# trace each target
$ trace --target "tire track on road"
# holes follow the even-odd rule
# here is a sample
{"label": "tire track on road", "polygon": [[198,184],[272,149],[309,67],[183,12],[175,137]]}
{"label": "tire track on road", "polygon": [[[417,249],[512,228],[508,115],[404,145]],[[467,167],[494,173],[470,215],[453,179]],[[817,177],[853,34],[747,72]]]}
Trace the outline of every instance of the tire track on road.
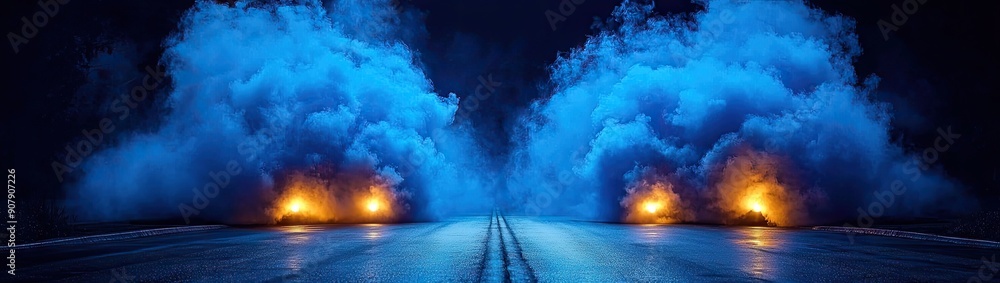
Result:
{"label": "tire track on road", "polygon": [[489,223],[486,232],[486,236],[483,243],[483,255],[481,259],[478,282],[510,282],[506,271],[506,267],[503,260],[504,255],[503,250],[503,246],[499,232],[494,232],[495,224],[499,230],[499,223],[495,221],[496,212],[494,211],[488,217]]}
{"label": "tire track on road", "polygon": [[497,210],[497,212],[493,214],[496,219],[497,225],[497,229],[500,246],[501,258],[502,258],[504,275],[503,282],[512,282],[510,268],[510,261],[507,250],[506,245],[506,241],[504,241],[503,229],[502,229],[505,223],[501,222],[500,214]]}
{"label": "tire track on road", "polygon": [[[527,261],[524,256],[523,250],[517,238],[515,233],[507,221],[505,216],[498,212],[497,213],[498,228],[501,232],[501,240],[503,244],[505,264],[507,277],[505,282],[538,282],[535,272]],[[503,238],[503,231],[506,231],[507,237]],[[513,257],[514,261],[509,260]]]}
{"label": "tire track on road", "polygon": [[514,231],[510,227],[505,216],[496,208],[490,215],[486,236],[483,242],[483,256],[479,263],[478,282],[538,282],[534,269],[530,266],[525,258],[524,253]]}

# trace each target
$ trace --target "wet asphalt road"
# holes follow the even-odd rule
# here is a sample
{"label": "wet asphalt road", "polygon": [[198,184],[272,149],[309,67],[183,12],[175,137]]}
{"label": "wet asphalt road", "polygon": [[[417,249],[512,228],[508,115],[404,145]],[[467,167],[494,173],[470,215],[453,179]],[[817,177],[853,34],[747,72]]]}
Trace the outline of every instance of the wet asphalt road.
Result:
{"label": "wet asphalt road", "polygon": [[857,236],[853,245],[844,234],[797,229],[676,225],[657,226],[629,225],[492,215],[488,216],[459,218],[444,222],[377,225],[290,226],[262,228],[233,228],[74,246],[56,246],[19,250],[16,281],[129,282],[167,281],[236,282],[350,282],[367,281],[556,282],[713,281],[732,282],[753,281],[836,282],[859,281],[903,281],[966,282],[972,277],[1000,281],[1000,274],[994,278],[991,264],[984,264],[982,258],[991,259],[1000,251],[963,247],[949,244],[874,236]]}

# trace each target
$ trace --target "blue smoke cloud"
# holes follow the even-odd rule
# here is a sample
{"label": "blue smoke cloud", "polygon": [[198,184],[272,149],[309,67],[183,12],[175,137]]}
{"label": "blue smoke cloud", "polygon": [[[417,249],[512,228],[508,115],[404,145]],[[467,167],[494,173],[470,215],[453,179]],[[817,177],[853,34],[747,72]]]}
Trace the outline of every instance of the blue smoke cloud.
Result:
{"label": "blue smoke cloud", "polygon": [[367,192],[371,186],[387,186],[390,200],[398,203],[403,219],[432,219],[451,214],[488,210],[493,204],[491,182],[470,168],[484,168],[485,158],[479,157],[465,126],[452,124],[458,103],[455,94],[437,95],[402,39],[422,33],[410,23],[419,16],[398,13],[390,0],[373,1],[338,1],[326,7],[314,0],[301,5],[237,3],[231,6],[201,0],[185,15],[176,34],[165,41],[166,51],[162,60],[174,84],[163,106],[167,111],[156,129],[134,132],[119,140],[115,147],[97,153],[84,164],[86,174],[73,188],[83,217],[98,220],[192,217],[234,223],[266,223],[275,220],[269,214],[284,191],[304,175],[321,181],[300,182],[317,185],[332,198],[351,199],[351,194]]}
{"label": "blue smoke cloud", "polygon": [[[607,27],[551,66],[551,84],[555,94],[533,104],[523,124],[509,168],[512,176],[508,184],[510,208],[530,214],[570,215],[592,219],[617,220],[628,218],[628,205],[638,191],[680,199],[679,210],[668,216],[678,221],[726,223],[758,205],[741,198],[761,198],[774,208],[771,217],[782,225],[798,225],[851,219],[876,199],[872,192],[888,191],[893,181],[902,181],[907,192],[895,195],[886,215],[918,215],[968,204],[956,195],[958,185],[933,168],[913,161],[918,155],[905,152],[889,138],[891,106],[869,98],[879,79],[873,77],[860,83],[851,64],[861,52],[853,32],[854,22],[841,16],[827,14],[798,1],[704,1],[705,10],[696,14],[665,17],[652,14],[652,6],[627,1],[616,9]],[[940,199],[957,200],[941,206]]]}
{"label": "blue smoke cloud", "polygon": [[[84,162],[82,179],[70,187],[76,207],[85,219],[106,220],[192,217],[230,223],[272,223],[292,191],[316,199],[315,206],[341,208],[323,212],[322,220],[357,221],[351,209],[363,194],[381,195],[393,205],[397,220],[429,220],[459,214],[488,212],[495,204],[515,213],[560,215],[599,220],[653,222],[684,221],[726,223],[750,210],[761,210],[781,226],[851,219],[897,180],[907,188],[894,196],[885,214],[912,216],[969,204],[957,194],[958,185],[891,141],[892,105],[871,99],[879,79],[858,80],[852,65],[861,51],[850,19],[818,11],[799,1],[707,1],[703,12],[665,17],[652,14],[652,6],[625,1],[597,34],[550,66],[551,96],[536,101],[527,109],[506,110],[509,117],[522,112],[509,154],[492,155],[478,145],[492,143],[476,139],[498,135],[473,131],[473,122],[456,118],[459,102],[456,94],[436,94],[410,47],[425,35],[419,13],[400,11],[391,0],[341,0],[324,7],[320,2],[264,4],[198,2],[184,17],[176,34],[166,40],[163,61],[172,83],[167,97],[153,108],[164,112],[144,129],[132,130]],[[635,212],[643,209],[659,213],[650,220]]]}

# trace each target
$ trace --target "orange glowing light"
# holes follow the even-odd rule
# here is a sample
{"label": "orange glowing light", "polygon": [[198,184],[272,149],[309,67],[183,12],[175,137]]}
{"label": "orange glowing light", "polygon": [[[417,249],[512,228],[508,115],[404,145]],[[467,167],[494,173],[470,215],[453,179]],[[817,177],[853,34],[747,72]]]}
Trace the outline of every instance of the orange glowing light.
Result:
{"label": "orange glowing light", "polygon": [[380,206],[380,205],[378,201],[374,199],[371,199],[368,201],[367,208],[370,212],[375,212],[379,210]]}
{"label": "orange glowing light", "polygon": [[289,204],[288,206],[288,210],[293,213],[297,213],[301,211],[304,207],[304,206],[301,201],[302,200],[292,200]]}
{"label": "orange glowing light", "polygon": [[660,209],[661,205],[659,202],[646,202],[644,206],[644,209],[649,213],[655,213]]}
{"label": "orange glowing light", "polygon": [[[265,212],[272,218],[272,224],[289,225],[324,223],[386,223],[396,221],[399,214],[408,208],[405,203],[399,201],[391,184],[386,183],[378,176],[367,179],[362,176],[345,176],[341,179],[333,178],[322,178],[301,173],[294,172],[283,178],[280,194],[275,198]],[[364,187],[365,182],[371,183]]]}
{"label": "orange glowing light", "polygon": [[673,185],[665,180],[644,180],[630,185],[625,189],[628,193],[620,202],[621,206],[626,209],[622,220],[627,223],[646,224],[663,224],[680,222],[687,218],[687,214],[679,196],[673,192]]}
{"label": "orange glowing light", "polygon": [[759,213],[763,211],[763,209],[762,205],[758,202],[754,202],[751,206],[751,208],[754,212],[758,212]]}

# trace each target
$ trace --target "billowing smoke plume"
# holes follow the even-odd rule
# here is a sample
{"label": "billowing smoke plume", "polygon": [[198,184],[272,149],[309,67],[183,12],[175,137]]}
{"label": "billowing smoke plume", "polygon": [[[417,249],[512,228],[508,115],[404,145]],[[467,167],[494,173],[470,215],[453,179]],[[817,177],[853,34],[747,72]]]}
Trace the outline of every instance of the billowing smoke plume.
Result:
{"label": "billowing smoke plume", "polygon": [[852,219],[862,213],[915,216],[963,205],[955,183],[890,140],[891,106],[871,99],[878,78],[859,80],[852,65],[861,52],[850,19],[818,11],[799,1],[707,1],[701,13],[666,17],[653,14],[651,6],[625,1],[596,35],[552,64],[550,78],[551,96],[534,102],[520,119],[510,153],[487,154],[476,144],[490,144],[467,123],[456,123],[457,95],[436,94],[409,45],[425,34],[418,14],[400,11],[391,0],[339,0],[326,7],[314,0],[271,4],[198,2],[183,18],[176,33],[165,41],[164,65],[171,82],[165,100],[157,100],[155,119],[117,133],[109,146],[85,160],[80,180],[71,185],[72,198],[84,219],[192,218],[231,223],[271,223],[298,217],[340,222],[432,219],[462,213],[485,213],[497,203],[512,213],[560,215],[613,221],[730,223],[758,213],[777,225],[798,225]]}
{"label": "billowing smoke plume", "polygon": [[[398,14],[391,1],[342,1],[324,7],[318,0],[299,4],[218,4],[213,1],[200,1],[185,15],[176,34],[165,41],[167,49],[162,61],[173,83],[157,128],[131,133],[117,141],[116,146],[99,152],[85,162],[85,176],[72,188],[84,216],[92,219],[194,218],[235,223],[269,223],[280,218],[281,211],[328,207],[314,212],[331,221],[363,221],[363,209],[351,210],[343,206],[390,206],[395,219],[432,219],[454,213],[487,211],[493,204],[491,186],[476,169],[484,163],[463,125],[452,125],[458,101],[455,95],[437,95],[402,39],[422,33],[410,21],[419,17]],[[303,206],[282,203],[304,197]]]}
{"label": "billowing smoke plume", "polygon": [[691,15],[664,17],[651,14],[652,7],[627,1],[616,9],[606,28],[583,45],[557,60],[551,68],[552,97],[534,103],[526,118],[510,168],[512,175],[509,185],[511,207],[529,214],[572,215],[596,219],[636,221],[634,214],[648,212],[646,222],[673,222],[686,221],[726,223],[751,212],[760,212],[779,225],[796,225],[850,219],[877,199],[872,192],[888,192],[891,202],[884,196],[885,215],[914,215],[943,206],[932,201],[955,195],[956,185],[890,141],[891,107],[870,99],[878,78],[859,81],[851,64],[861,52],[850,19],[824,13],[798,1],[719,1],[706,1],[704,11]]}

